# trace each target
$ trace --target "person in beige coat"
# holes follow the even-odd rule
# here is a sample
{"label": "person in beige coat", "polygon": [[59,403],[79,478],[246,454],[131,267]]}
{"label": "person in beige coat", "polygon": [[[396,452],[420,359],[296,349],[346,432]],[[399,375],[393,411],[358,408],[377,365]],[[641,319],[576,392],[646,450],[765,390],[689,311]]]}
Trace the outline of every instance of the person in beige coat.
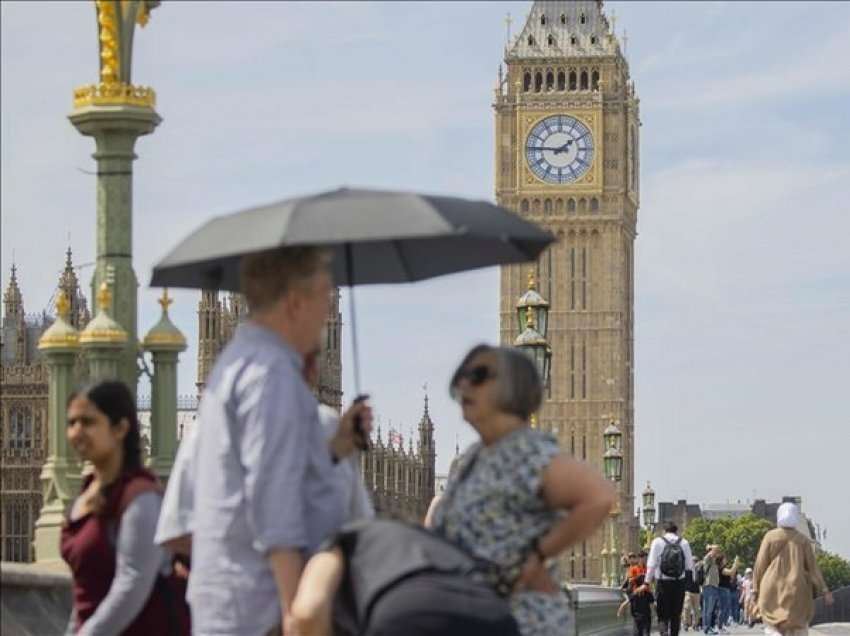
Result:
{"label": "person in beige coat", "polygon": [[825,593],[825,603],[831,605],[833,600],[815,560],[814,550],[808,538],[796,529],[801,517],[799,508],[794,503],[783,503],[777,511],[777,528],[769,531],[762,540],[754,568],[752,593],[757,602],[765,627],[765,634],[773,636],[778,634],[784,636],[805,636],[814,613],[814,593]]}

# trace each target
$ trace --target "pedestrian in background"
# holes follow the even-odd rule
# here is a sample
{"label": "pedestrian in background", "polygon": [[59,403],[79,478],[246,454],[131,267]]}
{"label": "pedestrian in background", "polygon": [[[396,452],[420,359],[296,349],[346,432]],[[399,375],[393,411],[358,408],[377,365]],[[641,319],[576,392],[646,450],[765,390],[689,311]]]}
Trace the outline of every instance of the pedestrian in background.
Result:
{"label": "pedestrian in background", "polygon": [[90,461],[94,471],[83,480],[81,493],[74,501],[61,535],[61,553],[72,572],[73,609],[68,632],[83,635],[104,635],[145,636],[157,634],[178,636],[189,634],[189,609],[185,601],[185,585],[174,576],[169,556],[153,542],[163,492],[156,476],[142,466],[140,430],[134,398],[125,384],[117,381],[105,381],[73,393],[68,404],[66,433],[69,443],[84,461]]}
{"label": "pedestrian in background", "polygon": [[674,522],[666,522],[664,535],[653,540],[649,553],[646,581],[649,583],[656,582],[656,600],[660,631],[663,636],[678,636],[680,629],[686,589],[686,578],[693,575],[693,559],[689,542],[678,535],[678,528]]}
{"label": "pedestrian in background", "polygon": [[814,549],[809,540],[796,529],[802,520],[799,507],[795,503],[785,502],[777,510],[777,527],[767,532],[761,543],[754,568],[752,593],[757,602],[767,636],[806,636],[814,611],[813,595],[823,592],[826,605],[832,605],[833,599],[815,559]]}
{"label": "pedestrian in background", "polygon": [[685,631],[692,629],[696,632],[699,628],[701,620],[701,599],[700,590],[702,571],[702,564],[694,557],[694,568],[692,576],[686,577],[686,591],[683,611],[682,622]]}

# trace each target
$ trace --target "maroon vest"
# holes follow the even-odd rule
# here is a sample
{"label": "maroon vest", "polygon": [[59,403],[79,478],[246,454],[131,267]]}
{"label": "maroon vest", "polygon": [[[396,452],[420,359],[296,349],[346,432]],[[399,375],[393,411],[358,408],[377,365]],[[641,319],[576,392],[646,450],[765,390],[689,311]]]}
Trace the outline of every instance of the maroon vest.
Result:
{"label": "maroon vest", "polygon": [[[61,534],[61,555],[70,567],[73,577],[73,597],[77,620],[77,630],[89,619],[106,596],[114,579],[116,567],[116,544],[119,524],[124,511],[137,496],[149,491],[162,492],[162,488],[156,477],[144,468],[125,472],[109,487],[104,508],[99,514],[90,513],[74,521],[67,520]],[[181,636],[190,634],[188,607],[185,600],[185,582],[173,574],[167,577],[159,576],[144,607],[122,634],[126,636],[147,636],[152,635]],[[84,481],[82,491],[87,488],[93,477],[89,476]]]}

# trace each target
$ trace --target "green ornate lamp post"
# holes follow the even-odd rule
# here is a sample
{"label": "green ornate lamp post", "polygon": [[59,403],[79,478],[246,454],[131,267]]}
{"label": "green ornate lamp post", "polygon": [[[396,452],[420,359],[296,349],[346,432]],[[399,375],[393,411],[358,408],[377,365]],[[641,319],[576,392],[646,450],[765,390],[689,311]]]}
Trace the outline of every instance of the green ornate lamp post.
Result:
{"label": "green ornate lamp post", "polygon": [[79,494],[80,482],[80,467],[70,448],[65,434],[66,408],[67,402],[74,388],[74,364],[79,351],[79,334],[68,322],[70,303],[65,293],[60,291],[56,304],[57,318],[39,340],[38,349],[43,352],[49,372],[48,389],[48,457],[42,468],[40,479],[42,483],[43,505],[35,527],[34,539],[36,558],[39,562],[61,562],[60,537],[66,506]]}
{"label": "green ornate lamp post", "polygon": [[174,462],[177,448],[177,366],[179,353],[186,349],[186,339],[176,326],[172,323],[168,315],[168,308],[172,302],[165,288],[159,301],[162,313],[160,320],[146,335],[143,343],[145,350],[152,354],[154,369],[152,381],[151,410],[151,452],[150,467],[163,481],[167,480]]}
{"label": "green ornate lamp post", "polygon": [[[530,357],[538,371],[544,386],[549,388],[550,382],[552,351],[546,339],[546,335],[548,328],[548,321],[549,303],[536,291],[533,273],[529,272],[528,279],[528,291],[521,297],[516,306],[519,334],[514,342],[514,346]],[[532,414],[531,419],[532,426],[537,426],[536,414]]]}
{"label": "green ornate lamp post", "polygon": [[[618,525],[620,511],[619,494],[619,486],[622,479],[623,464],[622,443],[622,434],[614,422],[611,422],[603,433],[603,465],[605,478],[615,483],[618,492],[617,503],[611,512],[609,522],[609,532],[610,550],[603,543],[602,556],[602,584],[612,587],[618,586],[618,556],[619,552],[616,529]],[[606,568],[606,560],[611,564]]]}
{"label": "green ornate lamp post", "polygon": [[88,363],[90,380],[93,382],[120,379],[120,362],[127,343],[128,337],[126,332],[108,313],[112,303],[112,295],[107,283],[103,281],[97,295],[98,312],[80,334],[79,340],[85,354]]}
{"label": "green ornate lamp post", "polygon": [[655,530],[656,517],[655,498],[655,493],[648,481],[642,495],[644,524],[647,532],[647,546],[648,548]]}
{"label": "green ornate lamp post", "polygon": [[136,23],[143,25],[147,23],[150,10],[160,3],[148,0],[95,0],[99,38],[100,76],[97,84],[80,87],[74,90],[74,110],[68,117],[80,133],[95,138],[96,150],[93,156],[97,163],[97,209],[96,264],[92,285],[93,298],[105,280],[113,283],[114,297],[109,308],[110,314],[126,331],[127,336],[119,362],[119,376],[135,394],[137,382],[137,279],[132,266],[132,163],[136,158],[134,148],[137,137],[151,133],[162,120],[154,109],[156,97],[153,89],[132,85],[131,80],[132,43]]}

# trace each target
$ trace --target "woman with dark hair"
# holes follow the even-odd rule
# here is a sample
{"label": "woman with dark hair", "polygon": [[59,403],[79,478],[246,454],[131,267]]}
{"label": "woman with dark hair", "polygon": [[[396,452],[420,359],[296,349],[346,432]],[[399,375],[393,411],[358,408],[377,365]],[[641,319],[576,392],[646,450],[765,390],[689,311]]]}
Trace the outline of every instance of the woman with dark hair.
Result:
{"label": "woman with dark hair", "polygon": [[571,618],[568,600],[556,584],[554,560],[568,547],[590,536],[601,524],[616,500],[613,488],[596,470],[560,451],[555,436],[529,426],[530,417],[541,406],[543,389],[539,374],[529,357],[514,348],[478,345],[465,356],[450,382],[451,395],[460,403],[463,417],[481,437],[460,458],[433,513],[432,530],[474,556],[492,564],[489,583],[509,596],[513,615],[523,636],[554,636],[566,633]]}
{"label": "woman with dark hair", "polygon": [[61,552],[73,575],[73,610],[67,632],[89,636],[122,634],[126,636],[161,634],[169,636],[189,634],[189,617],[181,582],[173,576],[170,559],[153,541],[163,491],[155,475],[142,466],[140,428],[133,396],[123,382],[104,381],[73,393],[68,403],[66,432],[69,443],[83,460],[92,463],[93,472],[84,478],[81,493],[73,503],[62,532]]}

